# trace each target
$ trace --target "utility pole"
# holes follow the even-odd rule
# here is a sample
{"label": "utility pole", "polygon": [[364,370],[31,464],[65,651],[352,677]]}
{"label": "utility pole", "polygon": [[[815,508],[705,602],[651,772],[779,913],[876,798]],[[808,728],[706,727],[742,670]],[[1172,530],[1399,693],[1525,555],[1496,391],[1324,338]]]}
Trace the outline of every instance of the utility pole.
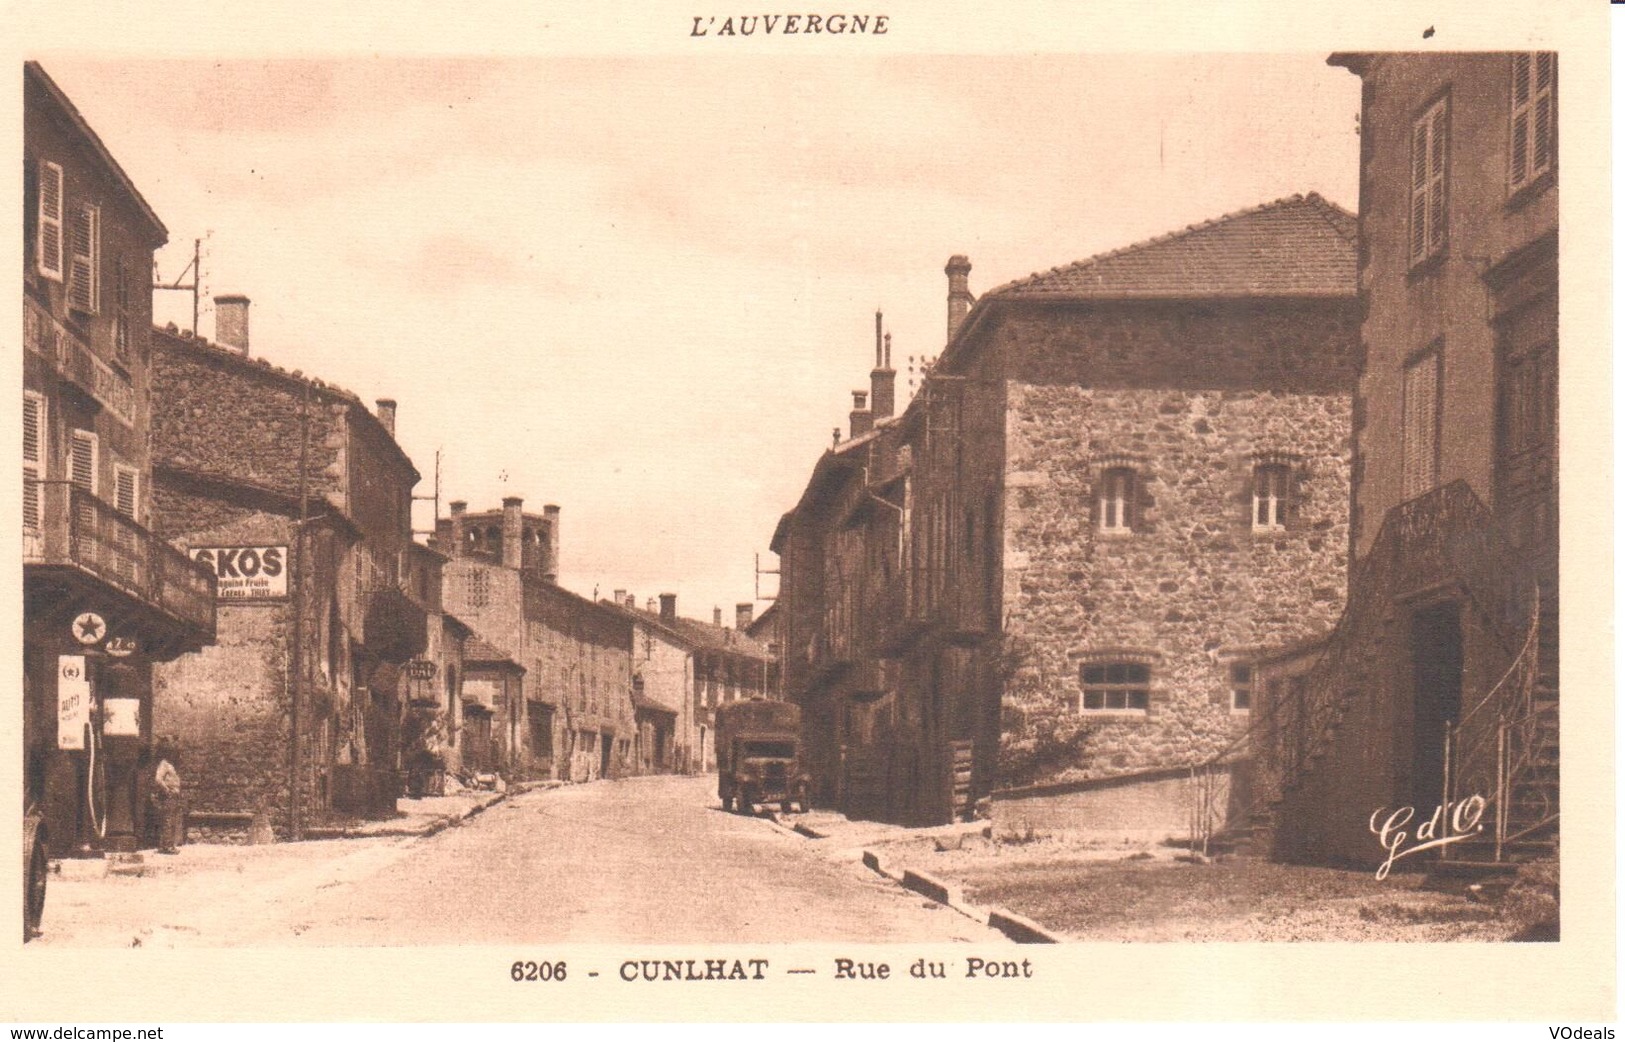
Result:
{"label": "utility pole", "polygon": [[307,379],[304,383],[300,406],[300,449],[298,469],[298,517],[291,557],[292,588],[290,592],[290,610],[292,618],[289,758],[289,808],[288,829],[290,841],[303,839],[301,800],[303,759],[302,750],[302,707],[305,677],[304,635],[305,565],[303,550],[308,514],[308,476],[310,385]]}

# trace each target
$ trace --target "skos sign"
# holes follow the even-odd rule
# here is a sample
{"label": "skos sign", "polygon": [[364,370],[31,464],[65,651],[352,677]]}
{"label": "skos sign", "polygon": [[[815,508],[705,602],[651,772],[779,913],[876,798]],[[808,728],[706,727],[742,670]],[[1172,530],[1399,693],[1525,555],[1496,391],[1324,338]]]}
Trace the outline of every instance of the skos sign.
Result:
{"label": "skos sign", "polygon": [[248,546],[244,547],[213,547],[191,548],[190,555],[193,560],[214,572],[217,582],[217,599],[238,601],[278,599],[287,597],[287,546]]}

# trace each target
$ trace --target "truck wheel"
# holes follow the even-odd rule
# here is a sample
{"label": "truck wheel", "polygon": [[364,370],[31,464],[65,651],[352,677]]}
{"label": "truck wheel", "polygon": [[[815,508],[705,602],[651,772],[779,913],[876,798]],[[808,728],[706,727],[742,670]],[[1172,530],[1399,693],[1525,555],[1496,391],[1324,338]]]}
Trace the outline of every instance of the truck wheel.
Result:
{"label": "truck wheel", "polygon": [[755,794],[753,790],[747,787],[740,790],[736,797],[738,813],[748,816],[753,814],[755,799]]}
{"label": "truck wheel", "polygon": [[810,812],[810,799],[807,788],[804,785],[798,788],[795,797],[795,801],[801,813],[805,814]]}

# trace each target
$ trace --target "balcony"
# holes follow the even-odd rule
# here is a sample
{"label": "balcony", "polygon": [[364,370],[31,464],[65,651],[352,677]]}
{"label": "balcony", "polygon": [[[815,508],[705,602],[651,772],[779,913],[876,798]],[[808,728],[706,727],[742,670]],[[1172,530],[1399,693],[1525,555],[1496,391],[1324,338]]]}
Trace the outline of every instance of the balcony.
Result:
{"label": "balcony", "polygon": [[198,565],[128,517],[86,491],[63,482],[38,483],[41,525],[24,527],[24,561],[27,572],[28,615],[31,620],[57,606],[79,605],[86,596],[108,595],[106,604],[95,605],[100,611],[113,613],[160,657],[213,643],[215,630],[215,580],[211,571]]}

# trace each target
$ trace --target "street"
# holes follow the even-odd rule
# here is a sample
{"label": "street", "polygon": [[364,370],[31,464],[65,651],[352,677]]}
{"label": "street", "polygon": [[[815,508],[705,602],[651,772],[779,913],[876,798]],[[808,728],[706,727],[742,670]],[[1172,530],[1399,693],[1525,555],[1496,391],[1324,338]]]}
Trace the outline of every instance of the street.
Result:
{"label": "street", "polygon": [[1002,941],[992,930],[871,874],[847,852],[822,851],[766,822],[721,812],[713,778],[659,776],[578,785],[518,795],[451,829],[427,837],[354,839],[244,847],[190,845],[173,857],[146,855],[152,874],[140,877],[53,878],[39,944],[100,946],[435,945],[537,942],[622,943],[857,941],[869,942]]}

